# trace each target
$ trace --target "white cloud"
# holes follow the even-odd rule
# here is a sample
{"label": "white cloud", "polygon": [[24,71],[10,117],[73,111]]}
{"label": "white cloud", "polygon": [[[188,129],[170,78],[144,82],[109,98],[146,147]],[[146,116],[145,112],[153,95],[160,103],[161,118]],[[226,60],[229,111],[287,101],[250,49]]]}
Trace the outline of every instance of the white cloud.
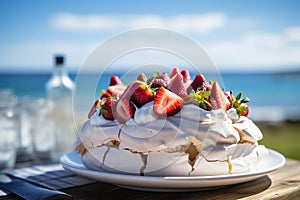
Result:
{"label": "white cloud", "polygon": [[296,41],[300,41],[296,36],[299,29],[292,28],[288,28],[276,33],[271,33],[259,31],[260,32],[249,32],[236,39],[207,43],[207,48],[208,52],[212,57],[220,68],[244,70],[258,70],[273,69],[285,67],[291,67],[300,66],[300,42],[291,42],[291,40]]}
{"label": "white cloud", "polygon": [[285,35],[286,36],[288,40],[293,41],[295,41],[300,42],[300,27],[292,27],[288,28],[284,31]]}
{"label": "white cloud", "polygon": [[208,33],[223,27],[227,25],[228,21],[227,16],[222,13],[210,13],[194,15],[179,15],[171,17],[164,17],[156,15],[83,15],[68,13],[61,13],[54,16],[51,20],[52,25],[56,28],[66,31],[85,32],[115,31],[127,29],[133,29],[145,27],[158,28],[166,28],[183,32],[201,33]]}

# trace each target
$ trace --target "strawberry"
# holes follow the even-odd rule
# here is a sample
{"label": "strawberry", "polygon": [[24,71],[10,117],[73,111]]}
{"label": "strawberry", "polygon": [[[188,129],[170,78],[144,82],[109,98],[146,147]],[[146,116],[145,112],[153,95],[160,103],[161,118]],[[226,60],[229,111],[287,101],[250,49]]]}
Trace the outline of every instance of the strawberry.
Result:
{"label": "strawberry", "polygon": [[97,108],[100,104],[100,99],[97,99],[94,103],[88,114],[88,118],[90,119],[94,114],[95,113]]}
{"label": "strawberry", "polygon": [[231,104],[232,107],[236,109],[237,114],[240,116],[245,116],[247,117],[249,113],[249,108],[247,104],[245,103],[248,103],[250,101],[248,97],[241,99],[242,94],[240,93],[234,98],[231,94],[232,99]]}
{"label": "strawberry", "polygon": [[185,83],[191,80],[191,78],[188,70],[185,69],[181,71],[181,75],[182,73],[184,83]]}
{"label": "strawberry", "polygon": [[156,95],[154,99],[154,104],[153,109],[154,113],[160,117],[165,117],[169,116],[174,115],[180,111],[182,106],[183,106],[184,100],[180,97],[168,90],[163,87],[161,87],[156,93]]}
{"label": "strawberry", "polygon": [[223,90],[222,90],[217,82],[214,82],[214,83],[211,90],[211,95],[212,109],[223,109],[225,111],[229,109],[231,105],[231,104],[225,95]]}
{"label": "strawberry", "polygon": [[134,104],[129,101],[125,98],[121,98],[116,105],[116,108],[115,117],[119,122],[123,124],[134,117],[135,109]]}
{"label": "strawberry", "polygon": [[180,72],[176,71],[173,73],[175,73],[171,79],[169,83],[167,88],[177,95],[184,99],[186,99],[188,97],[187,92],[184,86],[184,83],[183,78]]}
{"label": "strawberry", "polygon": [[199,88],[204,88],[205,90],[209,90],[211,89],[209,83],[207,82],[202,74],[197,74],[194,79],[190,86],[188,87],[187,91],[189,94],[192,89],[193,89],[196,93]]}
{"label": "strawberry", "polygon": [[153,100],[154,98],[153,92],[152,90],[149,86],[145,84],[141,84],[133,93],[131,97],[131,101],[139,108],[145,104]]}
{"label": "strawberry", "polygon": [[108,92],[104,90],[102,90],[100,94],[101,94],[101,95],[100,99],[103,100],[101,99],[105,99],[111,96],[111,93]]}
{"label": "strawberry", "polygon": [[120,77],[113,75],[115,76],[111,76],[110,82],[109,86],[119,85],[123,85],[122,81],[118,78]]}
{"label": "strawberry", "polygon": [[137,78],[138,81],[145,82],[146,83],[147,82],[147,78],[145,74],[143,73],[141,74],[139,74]]}
{"label": "strawberry", "polygon": [[121,96],[121,98],[125,98],[129,101],[131,98],[133,94],[141,84],[141,82],[137,81],[133,82],[131,82],[126,88]]}
{"label": "strawberry", "polygon": [[247,117],[249,113],[249,108],[247,104],[243,103],[242,103],[240,107],[242,108],[240,108],[241,112],[240,110],[240,115],[243,116]]}
{"label": "strawberry", "polygon": [[113,85],[108,87],[107,92],[113,96],[120,97],[122,95],[126,88],[126,86],[122,84],[117,84],[119,85]]}
{"label": "strawberry", "polygon": [[151,85],[151,88],[160,88],[162,86],[166,88],[168,86],[170,79],[167,75],[163,74],[160,74],[162,75],[157,75],[159,76],[155,77]]}
{"label": "strawberry", "polygon": [[170,78],[171,78],[176,74],[181,74],[179,69],[177,68],[173,68],[170,74]]}
{"label": "strawberry", "polygon": [[110,120],[114,120],[114,111],[113,113],[114,109],[112,108],[114,108],[116,103],[116,99],[113,97],[107,97],[105,101],[101,106],[100,112],[105,119]]}

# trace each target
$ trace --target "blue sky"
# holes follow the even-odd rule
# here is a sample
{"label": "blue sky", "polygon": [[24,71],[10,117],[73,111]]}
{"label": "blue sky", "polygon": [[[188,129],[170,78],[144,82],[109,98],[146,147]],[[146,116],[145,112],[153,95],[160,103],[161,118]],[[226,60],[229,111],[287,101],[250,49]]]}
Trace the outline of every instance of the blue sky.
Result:
{"label": "blue sky", "polygon": [[[0,71],[12,70],[17,71],[30,71],[51,70],[53,53],[66,53],[68,66],[73,70],[77,70],[83,61],[96,46],[108,38],[121,32],[137,28],[150,27],[167,28],[183,33],[203,46],[221,70],[255,71],[262,70],[281,70],[289,68],[295,68],[300,69],[300,1],[219,1],[215,0],[209,1],[182,1],[172,0],[160,1],[156,0],[148,1],[79,1],[63,0],[27,1],[1,0],[0,15]],[[133,64],[128,61],[128,65]]]}

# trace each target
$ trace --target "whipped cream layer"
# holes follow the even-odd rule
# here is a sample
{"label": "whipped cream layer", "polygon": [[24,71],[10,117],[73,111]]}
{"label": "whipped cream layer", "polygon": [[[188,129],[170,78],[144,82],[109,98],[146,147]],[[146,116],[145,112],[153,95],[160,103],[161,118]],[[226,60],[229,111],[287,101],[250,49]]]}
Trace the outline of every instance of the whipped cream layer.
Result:
{"label": "whipped cream layer", "polygon": [[76,149],[82,156],[82,160],[86,167],[92,169],[100,169],[112,172],[157,176],[184,176],[215,175],[248,172],[256,169],[258,160],[267,155],[266,147],[257,145],[257,141],[262,139],[262,133],[254,123],[246,117],[242,117],[237,121],[235,116],[230,110],[226,112],[221,110],[206,111],[193,104],[184,105],[179,113],[174,116],[170,116],[166,118],[158,118],[153,112],[153,101],[136,110],[134,118],[121,125],[116,121],[109,121],[100,116],[98,111],[86,122],[79,128],[77,139],[75,143]]}

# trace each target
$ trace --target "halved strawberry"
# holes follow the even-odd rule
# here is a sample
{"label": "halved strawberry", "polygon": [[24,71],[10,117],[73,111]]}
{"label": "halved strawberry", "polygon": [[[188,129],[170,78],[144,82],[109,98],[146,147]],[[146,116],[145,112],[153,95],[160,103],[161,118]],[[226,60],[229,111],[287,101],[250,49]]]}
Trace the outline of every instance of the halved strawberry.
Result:
{"label": "halved strawberry", "polygon": [[226,111],[227,110],[230,108],[231,104],[225,95],[223,90],[222,90],[217,82],[214,82],[214,83],[211,90],[211,95],[212,109],[222,109]]}
{"label": "halved strawberry", "polygon": [[107,92],[111,94],[111,96],[112,96],[120,97],[122,95],[126,88],[126,85],[120,84],[116,84],[118,85],[113,85],[108,87]]}
{"label": "halved strawberry", "polygon": [[116,106],[115,118],[121,123],[123,124],[134,117],[135,109],[134,104],[129,101],[125,98],[121,98],[118,102]]}
{"label": "halved strawberry", "polygon": [[114,97],[109,97],[107,98],[106,98],[105,102],[101,105],[101,109],[100,112],[105,119],[110,120],[114,120],[114,111],[113,107],[114,108],[117,101],[116,100]]}
{"label": "halved strawberry", "polygon": [[94,114],[95,113],[97,108],[100,104],[100,99],[97,99],[94,103],[90,110],[88,114],[88,118],[90,119]]}
{"label": "halved strawberry", "polygon": [[182,73],[184,83],[185,83],[191,80],[191,78],[188,70],[185,69],[181,71],[181,75]]}
{"label": "halved strawberry", "polygon": [[179,69],[177,68],[173,68],[170,74],[170,78],[171,78],[176,74],[181,74]]}
{"label": "halved strawberry", "polygon": [[121,98],[125,98],[129,101],[131,98],[133,94],[141,84],[141,82],[137,81],[133,82],[131,82],[126,88],[121,96]]}
{"label": "halved strawberry", "polygon": [[184,86],[184,83],[183,78],[180,72],[173,72],[175,73],[171,79],[167,87],[170,90],[177,95],[184,99],[186,99],[188,97],[186,89]]}
{"label": "halved strawberry", "polygon": [[156,77],[155,78],[152,83],[151,86],[151,88],[160,88],[162,86],[166,88],[168,85],[170,81],[170,80],[169,76],[168,76],[164,74],[161,74]]}
{"label": "halved strawberry", "polygon": [[155,97],[154,100],[154,104],[153,109],[154,113],[160,117],[165,117],[169,116],[174,115],[180,111],[183,104],[184,103],[183,99],[175,94],[168,90],[163,87],[161,87],[157,92]]}
{"label": "halved strawberry", "polygon": [[141,84],[133,93],[131,97],[131,101],[139,108],[145,104],[153,100],[154,98],[153,92],[152,90],[149,86],[145,84]]}
{"label": "halved strawberry", "polygon": [[123,85],[122,81],[120,80],[118,76],[112,75],[114,76],[111,76],[110,82],[109,86],[119,85]]}

